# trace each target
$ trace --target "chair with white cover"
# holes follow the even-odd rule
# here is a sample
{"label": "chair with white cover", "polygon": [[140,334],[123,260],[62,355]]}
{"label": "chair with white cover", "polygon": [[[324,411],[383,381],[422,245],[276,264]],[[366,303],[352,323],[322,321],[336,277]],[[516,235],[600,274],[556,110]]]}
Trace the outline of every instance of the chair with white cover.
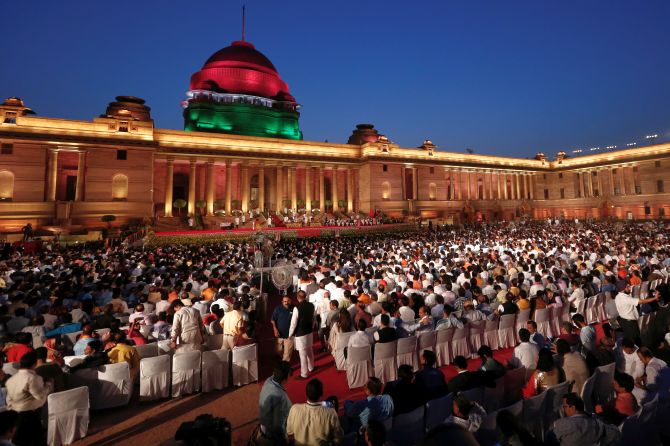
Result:
{"label": "chair with white cover", "polygon": [[522,414],[523,416],[523,408],[524,402],[522,398],[514,403],[506,407],[502,407],[502,408],[498,410],[500,411],[504,410],[510,412],[513,416],[519,420],[521,420]]}
{"label": "chair with white cover", "polygon": [[201,358],[201,351],[185,352],[175,353],[172,359],[172,384],[171,395],[173,398],[198,392],[200,388]]}
{"label": "chair with white cover", "polygon": [[485,344],[484,336],[486,325],[487,320],[481,320],[479,321],[472,321],[467,324],[469,328],[468,335],[470,348],[473,353],[477,351],[481,346]]}
{"label": "chair with white cover", "polygon": [[603,322],[608,320],[607,315],[605,309],[606,297],[605,293],[599,293],[597,297],[598,301],[596,305],[596,309],[598,320],[599,322]]}
{"label": "chair with white cover", "polygon": [[69,351],[71,351],[78,338],[82,333],[82,331],[75,331],[77,332],[66,333],[61,335],[61,340],[64,347]]}
{"label": "chair with white cover", "polygon": [[451,352],[451,342],[453,339],[455,328],[453,327],[444,329],[436,330],[436,341],[435,348],[437,363],[437,367],[441,367],[450,364],[453,359],[453,356]]}
{"label": "chair with white cover", "polygon": [[587,303],[586,304],[585,312],[584,316],[588,324],[592,324],[598,322],[597,304],[598,302],[597,296],[593,296],[586,299]]}
{"label": "chair with white cover", "polygon": [[140,372],[139,377],[140,383],[139,395],[140,401],[151,401],[164,398],[168,398],[170,395],[171,369],[171,357],[168,355],[161,355],[152,357],[145,358],[140,361]]}
{"label": "chair with white cover", "polygon": [[[73,367],[84,362],[86,355],[75,355],[71,356],[64,356],[63,359],[64,364],[68,367]],[[4,364],[3,367],[4,369]]]}
{"label": "chair with white cover", "polygon": [[251,344],[240,347],[234,347],[232,351],[232,368],[233,386],[239,386],[249,384],[249,383],[258,381],[259,376],[258,371],[258,349],[257,344]]}
{"label": "chair with white cover", "polygon": [[133,382],[130,375],[129,364],[125,362],[100,366],[97,370],[97,375],[98,385],[95,393],[91,395],[91,408],[95,410],[123,406],[128,404],[131,398],[133,387]]}
{"label": "chair with white cover", "polygon": [[582,299],[575,301],[576,313],[583,315],[585,314],[586,307],[587,303],[587,299],[585,298],[586,299]]}
{"label": "chair with white cover", "polygon": [[370,376],[372,376],[374,371],[372,364],[371,346],[363,346],[359,347],[352,347],[348,348],[346,363],[347,382],[350,389],[365,386]]}
{"label": "chair with white cover", "polygon": [[349,339],[355,332],[351,331],[352,332],[337,333],[335,349],[333,353],[337,370],[346,370],[346,363],[345,350],[347,347]]}
{"label": "chair with white cover", "polygon": [[571,324],[571,319],[570,304],[566,302],[565,301],[562,307],[563,311],[561,313],[561,322],[570,322]]}
{"label": "chair with white cover", "polygon": [[547,404],[545,408],[545,426],[549,426],[557,419],[561,417],[561,410],[562,400],[565,395],[570,392],[572,381],[566,381],[564,382],[550,387],[543,393],[547,393]]}
{"label": "chair with white cover", "polygon": [[498,437],[498,432],[496,420],[498,412],[494,411],[490,412],[488,411],[474,435],[479,445],[484,446],[494,446]]}
{"label": "chair with white cover", "polygon": [[416,336],[408,336],[410,337],[402,338],[398,339],[397,350],[397,366],[405,364],[411,365],[414,371],[418,370],[417,349],[417,340]]}
{"label": "chair with white cover", "polygon": [[412,411],[394,417],[391,431],[389,437],[393,439],[395,444],[402,445],[412,445],[418,443],[425,435],[424,415],[425,411],[425,407],[423,405]]}
{"label": "chair with white cover", "polygon": [[594,373],[596,380],[594,388],[594,396],[596,404],[604,404],[609,402],[614,399],[614,392],[613,383],[615,372],[616,363],[614,362],[609,364],[597,367]]}
{"label": "chair with white cover", "polygon": [[595,398],[595,388],[598,375],[597,371],[593,374],[584,382],[582,389],[575,389],[576,392],[581,392],[581,397],[584,403],[584,408],[587,413],[595,413],[595,407],[596,403]]}
{"label": "chair with white cover", "polygon": [[526,370],[524,366],[509,370],[504,374],[504,387],[505,389],[502,404],[510,404],[522,399],[522,391],[527,382],[526,377]]}
{"label": "chair with white cover", "polygon": [[422,331],[418,333],[417,340],[417,350],[418,358],[419,363],[424,350],[434,351],[436,343],[436,333],[433,329],[428,331]]}
{"label": "chair with white cover", "polygon": [[434,427],[442,423],[446,418],[452,414],[453,395],[451,393],[445,396],[428,401],[425,406],[425,428],[427,432]]}
{"label": "chair with white cover", "polygon": [[455,330],[451,345],[451,352],[454,358],[455,357],[460,355],[468,358],[472,351],[470,345],[468,337],[469,328],[467,324],[464,327],[458,328]]}
{"label": "chair with white cover", "polygon": [[202,354],[202,376],[201,380],[202,388],[202,392],[209,392],[213,390],[221,390],[227,388],[229,384],[229,380],[230,350],[220,350],[204,351]]}
{"label": "chair with white cover", "polygon": [[553,325],[551,321],[551,308],[544,308],[542,309],[537,309],[535,312],[534,319],[537,324],[537,331],[543,335],[546,338],[554,337]]}
{"label": "chair with white cover", "polygon": [[72,443],[77,440],[85,437],[88,431],[89,419],[89,395],[87,387],[84,386],[60,392],[52,393],[47,397],[48,417],[47,430],[47,443],[51,446],[59,446]]}
{"label": "chair with white cover", "polygon": [[499,338],[498,336],[499,322],[496,318],[496,320],[487,320],[486,322],[484,334],[484,343],[489,346],[493,351],[498,350],[499,346]]}
{"label": "chair with white cover", "polygon": [[20,363],[18,362],[7,362],[2,365],[2,370],[6,375],[10,375],[10,376],[15,374],[18,372]]}
{"label": "chair with white cover", "polygon": [[515,326],[516,314],[509,314],[507,315],[502,315],[500,318],[500,323],[498,332],[499,342],[499,348],[502,349],[514,347],[516,346],[516,336],[514,332]]}
{"label": "chair with white cover", "polygon": [[531,310],[530,309],[521,310],[517,313],[516,317],[515,328],[514,332],[518,342],[521,342],[518,338],[518,331],[522,328],[526,328],[527,321],[530,319]]}
{"label": "chair with white cover", "polygon": [[[639,444],[644,445],[659,444],[658,437],[657,415],[659,403],[659,396],[657,393],[652,400],[643,404],[639,412],[639,420],[642,430],[642,437],[638,439]],[[667,422],[665,417],[666,413],[662,413],[664,415],[661,419],[663,424],[666,424]]]}
{"label": "chair with white cover", "polygon": [[640,288],[639,297],[641,299],[647,299],[649,295],[650,284],[649,281],[645,281],[640,284]]}
{"label": "chair with white cover", "polygon": [[552,328],[555,334],[560,334],[560,331],[562,320],[563,307],[552,306],[551,309],[551,313],[550,320],[552,324]]}
{"label": "chair with white cover", "polygon": [[168,338],[168,340],[163,340],[157,341],[157,345],[159,354],[161,355],[166,354],[172,355],[176,352],[175,351],[171,346],[171,342]]}
{"label": "chair with white cover", "polygon": [[207,327],[207,333],[210,337],[211,336],[219,334],[223,334],[223,328],[221,325],[219,320],[212,320]]}
{"label": "chair with white cover", "polygon": [[147,358],[154,357],[159,355],[158,346],[158,342],[149,343],[144,345],[139,345],[135,346],[136,349],[141,360],[142,359]]}
{"label": "chair with white cover", "polygon": [[483,387],[483,406],[487,413],[495,411],[499,409],[504,402],[505,392],[505,378],[504,376],[495,380],[495,387],[489,387],[487,386]]}
{"label": "chair with white cover", "polygon": [[381,343],[376,343],[374,351],[374,375],[384,383],[397,379],[397,368],[396,364],[397,348],[397,339],[391,342]]}
{"label": "chair with white cover", "polygon": [[625,418],[620,426],[621,434],[621,445],[626,445],[645,444],[640,442],[640,440],[643,436],[642,430],[642,426],[640,422],[640,417],[641,409],[634,414]]}
{"label": "chair with white cover", "polygon": [[543,440],[545,431],[544,414],[547,403],[547,393],[546,391],[523,401],[523,412],[521,424],[525,427],[539,440]]}
{"label": "chair with white cover", "polygon": [[208,335],[206,341],[206,346],[207,350],[218,350],[222,348],[223,340],[223,335],[221,332],[220,334]]}

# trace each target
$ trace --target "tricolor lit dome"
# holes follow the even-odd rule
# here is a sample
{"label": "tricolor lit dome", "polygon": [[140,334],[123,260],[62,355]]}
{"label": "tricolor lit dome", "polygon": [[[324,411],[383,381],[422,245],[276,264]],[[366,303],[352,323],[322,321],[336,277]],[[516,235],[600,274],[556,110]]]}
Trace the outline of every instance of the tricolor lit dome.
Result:
{"label": "tricolor lit dome", "polygon": [[196,131],[208,131],[257,136],[294,139],[302,139],[302,134],[298,127],[299,106],[289,91],[287,84],[282,80],[272,62],[247,41],[237,41],[213,54],[206,62],[201,70],[192,75],[187,99],[184,103],[185,130]]}

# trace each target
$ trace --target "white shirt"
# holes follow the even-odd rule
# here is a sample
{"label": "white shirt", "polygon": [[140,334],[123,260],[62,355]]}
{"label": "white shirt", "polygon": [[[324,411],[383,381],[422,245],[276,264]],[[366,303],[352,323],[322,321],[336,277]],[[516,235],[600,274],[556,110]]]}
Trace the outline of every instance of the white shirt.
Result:
{"label": "white shirt", "polygon": [[510,362],[516,367],[523,367],[534,370],[536,367],[539,355],[539,349],[538,345],[528,342],[522,342],[514,348],[513,356]]}
{"label": "white shirt", "polygon": [[374,344],[374,340],[372,336],[368,333],[364,331],[356,331],[349,339],[348,344],[348,348],[355,347],[363,347]]}
{"label": "white shirt", "polygon": [[639,299],[633,297],[623,292],[620,292],[616,295],[615,300],[616,308],[620,317],[627,320],[637,321],[638,317],[637,305],[639,304]]}
{"label": "white shirt", "polygon": [[645,371],[645,366],[642,362],[637,354],[637,350],[630,354],[626,353],[623,349],[619,349],[617,357],[617,369],[624,372],[629,375],[636,379],[643,375]]}
{"label": "white shirt", "polygon": [[569,302],[572,303],[577,301],[582,300],[585,298],[584,291],[580,288],[575,288],[568,299]]}

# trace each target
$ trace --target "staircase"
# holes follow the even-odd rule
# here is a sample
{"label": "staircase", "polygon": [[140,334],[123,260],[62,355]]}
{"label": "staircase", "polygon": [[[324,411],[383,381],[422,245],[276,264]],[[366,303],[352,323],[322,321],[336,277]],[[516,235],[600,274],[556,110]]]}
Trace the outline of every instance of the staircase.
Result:
{"label": "staircase", "polygon": [[188,226],[188,222],[181,217],[161,217],[157,218],[153,228],[155,232],[174,231],[189,230]]}

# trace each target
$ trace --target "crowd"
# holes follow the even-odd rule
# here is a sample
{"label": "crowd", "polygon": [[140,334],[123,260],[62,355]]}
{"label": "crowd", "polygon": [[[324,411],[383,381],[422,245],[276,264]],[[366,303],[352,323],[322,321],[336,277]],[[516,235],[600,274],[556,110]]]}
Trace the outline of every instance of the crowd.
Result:
{"label": "crowd", "polygon": [[[339,439],[346,432],[361,432],[361,441],[383,445],[385,417],[402,413],[440,394],[453,393],[493,380],[514,365],[534,370],[523,394],[530,397],[565,379],[582,382],[596,366],[614,359],[622,375],[615,380],[622,396],[613,407],[601,407],[599,417],[573,416],[585,424],[615,422],[655,394],[664,395],[660,378],[666,374],[669,348],[665,339],[668,323],[664,311],[668,288],[660,287],[645,300],[630,296],[630,286],[666,276],[670,261],[666,227],[624,223],[560,224],[549,227],[542,222],[522,223],[442,229],[437,231],[351,238],[282,240],[274,247],[274,260],[286,259],[295,268],[294,289],[271,314],[271,323],[280,357],[288,363],[296,350],[300,359],[299,379],[307,379],[307,403],[291,406],[281,384],[291,375],[286,363],[279,364],[261,393],[261,431],[276,443],[292,437],[297,444],[311,444],[315,438]],[[6,362],[18,362],[19,371],[5,380],[7,408],[18,413],[15,444],[33,444],[40,439],[40,410],[49,392],[62,390],[68,373],[110,362],[129,362],[132,374],[137,375],[139,360],[135,346],[155,339],[168,341],[178,351],[201,349],[207,334],[223,333],[223,349],[253,342],[259,323],[254,306],[259,290],[253,275],[254,245],[246,241],[213,245],[169,246],[150,251],[90,244],[28,255],[4,249],[0,264],[0,333]],[[322,402],[324,384],[309,378],[314,368],[314,331],[318,334],[320,348],[335,352],[338,334],[353,331],[348,346],[374,345],[425,330],[440,330],[523,310],[569,305],[574,306],[607,290],[613,298],[607,308],[618,331],[608,331],[600,341],[579,312],[563,325],[559,339],[544,339],[531,321],[519,335],[521,342],[509,364],[498,364],[488,346],[480,347],[481,370],[470,377],[464,357],[453,360],[461,373],[447,384],[430,351],[422,353],[422,369],[400,368],[398,381],[384,385],[372,379],[366,386],[366,402],[343,402],[343,417],[337,418],[338,401]],[[473,431],[482,417],[481,406],[458,397],[449,423]],[[657,311],[656,324],[642,334],[637,327],[638,305],[641,312]],[[564,402],[578,414],[583,414],[577,394]],[[67,367],[64,356],[81,355],[81,363]],[[558,426],[552,430],[560,444],[575,444],[565,439]],[[525,436],[513,419],[506,422],[517,436]],[[70,346],[68,335],[82,331]]]}

